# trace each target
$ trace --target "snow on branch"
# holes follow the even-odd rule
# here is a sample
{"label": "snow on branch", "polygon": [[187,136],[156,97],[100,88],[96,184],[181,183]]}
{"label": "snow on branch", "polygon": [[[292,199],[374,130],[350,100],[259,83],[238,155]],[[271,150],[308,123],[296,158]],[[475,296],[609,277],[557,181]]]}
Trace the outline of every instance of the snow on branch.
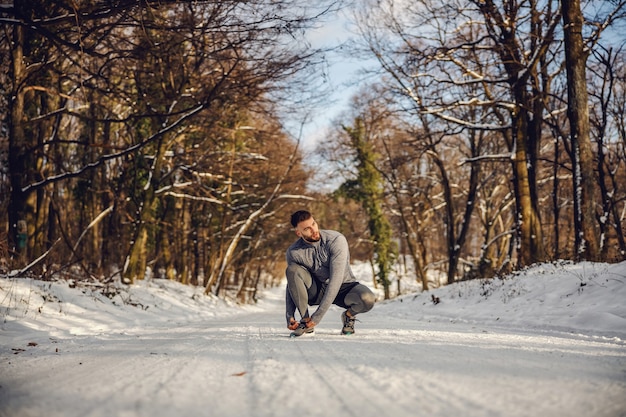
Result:
{"label": "snow on branch", "polygon": [[505,130],[510,128],[510,125],[497,125],[489,124],[475,123],[457,118],[446,114],[444,112],[445,109],[440,108],[438,109],[427,109],[422,111],[422,114],[427,114],[432,115],[444,120],[463,126],[473,129],[484,130]]}
{"label": "snow on branch", "polygon": [[512,159],[514,155],[511,153],[505,153],[501,154],[482,155],[470,158],[466,158],[458,164],[459,166],[463,165],[467,163],[479,162],[487,160],[487,161],[508,160]]}
{"label": "snow on branch", "polygon": [[309,196],[303,195],[302,195],[283,194],[279,195],[275,198],[276,200],[281,199],[295,199],[300,200],[315,201],[315,198]]}
{"label": "snow on branch", "polygon": [[169,191],[164,194],[166,196],[171,196],[177,198],[185,199],[189,200],[205,202],[212,203],[220,205],[225,205],[225,202],[221,201],[221,200],[209,197],[196,196],[188,194],[178,193],[173,192]]}

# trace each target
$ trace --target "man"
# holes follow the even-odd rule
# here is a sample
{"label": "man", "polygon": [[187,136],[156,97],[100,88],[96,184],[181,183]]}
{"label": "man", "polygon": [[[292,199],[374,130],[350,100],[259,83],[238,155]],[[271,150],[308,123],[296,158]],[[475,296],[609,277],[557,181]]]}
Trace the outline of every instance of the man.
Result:
{"label": "man", "polygon": [[[343,324],[342,334],[354,334],[355,315],[369,311],[374,306],[375,295],[368,287],[356,281],[349,264],[349,247],[346,239],[341,233],[330,230],[319,230],[318,225],[309,211],[301,210],[292,214],[291,223],[299,239],[289,247],[286,253],[287,265],[286,311],[287,327],[293,331],[292,337],[314,332],[314,327],[319,324],[331,305],[334,304],[346,309],[340,316]],[[308,309],[309,305],[318,305],[317,309],[311,316]],[[300,322],[296,321],[294,313],[297,308],[301,318]]]}

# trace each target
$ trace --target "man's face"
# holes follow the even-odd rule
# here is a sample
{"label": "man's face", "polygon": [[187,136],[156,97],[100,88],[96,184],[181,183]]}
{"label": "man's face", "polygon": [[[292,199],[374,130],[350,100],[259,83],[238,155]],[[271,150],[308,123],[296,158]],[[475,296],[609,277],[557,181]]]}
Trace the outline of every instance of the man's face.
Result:
{"label": "man's face", "polygon": [[319,241],[321,236],[320,236],[317,222],[312,218],[299,222],[296,228],[296,232],[297,236],[302,237],[305,241],[313,243]]}

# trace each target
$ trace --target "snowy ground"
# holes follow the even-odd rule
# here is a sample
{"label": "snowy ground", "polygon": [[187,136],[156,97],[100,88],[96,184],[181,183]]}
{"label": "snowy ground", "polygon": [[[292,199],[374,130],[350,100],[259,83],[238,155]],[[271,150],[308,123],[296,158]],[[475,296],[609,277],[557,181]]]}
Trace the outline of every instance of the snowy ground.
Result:
{"label": "snowy ground", "polygon": [[[107,417],[138,416],[163,417],[325,416],[353,415],[358,417],[405,416],[568,416],[626,416],[626,262],[619,264],[542,265],[505,279],[467,281],[421,294],[409,294],[393,301],[379,302],[371,312],[360,316],[356,335],[340,336],[339,309],[331,309],[313,335],[289,340],[283,313],[283,288],[267,291],[256,306],[238,306],[201,295],[201,290],[162,280],[150,280],[123,291],[111,299],[85,287],[20,279],[0,278],[0,417],[48,416]],[[368,268],[360,264],[354,268],[366,283]],[[440,304],[432,303],[432,296],[439,297]]]}

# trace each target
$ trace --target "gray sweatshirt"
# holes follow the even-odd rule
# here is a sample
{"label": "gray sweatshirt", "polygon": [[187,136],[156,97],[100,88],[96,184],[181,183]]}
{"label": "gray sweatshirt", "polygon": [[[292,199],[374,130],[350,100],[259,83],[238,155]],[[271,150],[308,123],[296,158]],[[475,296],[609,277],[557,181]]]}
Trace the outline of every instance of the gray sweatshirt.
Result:
{"label": "gray sweatshirt", "polygon": [[[320,241],[312,243],[308,242],[301,238],[291,245],[286,252],[287,265],[297,264],[306,268],[319,285],[326,284],[327,288],[318,308],[311,317],[315,323],[319,323],[335,299],[343,283],[348,283],[356,281],[349,264],[350,260],[349,247],[345,236],[336,231],[328,230],[320,230]],[[293,317],[296,307],[287,289],[286,300],[287,317]]]}

